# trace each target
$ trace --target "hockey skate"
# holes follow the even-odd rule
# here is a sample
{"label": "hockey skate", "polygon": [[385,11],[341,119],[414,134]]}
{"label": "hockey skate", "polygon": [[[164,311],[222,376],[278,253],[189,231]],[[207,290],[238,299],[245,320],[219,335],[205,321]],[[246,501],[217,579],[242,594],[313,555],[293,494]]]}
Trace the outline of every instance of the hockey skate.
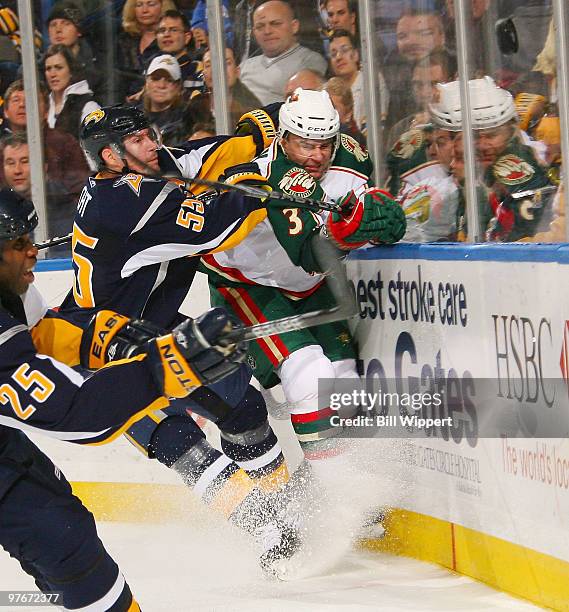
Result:
{"label": "hockey skate", "polygon": [[263,551],[259,559],[261,568],[267,577],[278,579],[283,579],[286,574],[286,569],[287,561],[295,555],[302,545],[302,541],[299,532],[291,526],[284,525],[278,521],[260,527],[255,537],[261,545]]}
{"label": "hockey skate", "polygon": [[368,540],[373,540],[382,539],[385,535],[386,531],[382,524],[385,519],[385,512],[380,508],[369,511],[356,535],[357,541]]}

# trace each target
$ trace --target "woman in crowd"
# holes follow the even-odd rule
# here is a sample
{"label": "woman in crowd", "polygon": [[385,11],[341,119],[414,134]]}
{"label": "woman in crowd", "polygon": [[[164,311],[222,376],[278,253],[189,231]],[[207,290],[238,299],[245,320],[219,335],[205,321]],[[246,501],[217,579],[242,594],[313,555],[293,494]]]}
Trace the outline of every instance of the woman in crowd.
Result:
{"label": "woman in crowd", "polygon": [[126,0],[122,13],[122,31],[118,38],[118,52],[117,56],[120,80],[123,84],[123,92],[124,96],[132,95],[140,89],[143,81],[144,69],[151,57],[160,52],[156,42],[156,32],[161,15],[168,10],[176,9],[173,0]]}
{"label": "woman in crowd", "polygon": [[57,44],[49,47],[44,59],[44,67],[46,82],[49,89],[49,101],[47,121],[49,127],[59,129],[78,137],[81,121],[87,114],[99,108],[99,104],[94,100],[92,91],[82,75],[80,66],[73,54],[65,45]]}

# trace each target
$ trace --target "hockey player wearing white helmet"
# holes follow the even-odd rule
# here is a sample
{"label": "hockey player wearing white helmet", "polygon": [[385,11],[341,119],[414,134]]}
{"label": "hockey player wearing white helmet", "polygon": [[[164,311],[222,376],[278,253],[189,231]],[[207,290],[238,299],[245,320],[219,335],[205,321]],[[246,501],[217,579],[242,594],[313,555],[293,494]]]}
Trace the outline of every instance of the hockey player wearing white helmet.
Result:
{"label": "hockey player wearing white helmet", "polygon": [[[405,218],[400,207],[387,192],[369,187],[372,165],[367,152],[354,140],[339,131],[340,121],[327,93],[298,88],[280,108],[278,137],[248,170],[260,182],[265,176],[270,187],[288,194],[328,201],[340,200],[347,212],[340,214],[318,213],[288,206],[273,200],[268,201],[268,217],[237,248],[201,258],[210,276],[213,303],[230,306],[241,320],[250,324],[333,306],[335,302],[314,252],[315,241],[331,240],[339,250],[347,251],[372,241],[392,243],[400,239],[405,230]],[[265,338],[251,345],[248,359],[254,375],[266,389],[281,382],[290,410],[292,423],[306,458],[321,459],[337,452],[337,446],[329,439],[339,431],[332,424],[333,411],[328,407],[319,407],[318,379],[357,378],[355,346],[346,322],[338,322]],[[233,170],[238,174],[243,169],[238,167]],[[230,181],[231,170],[225,174]]]}
{"label": "hockey player wearing white helmet", "polygon": [[[549,200],[541,197],[541,188],[549,186],[546,170],[537,159],[534,148],[527,145],[519,126],[514,99],[508,91],[497,86],[491,77],[469,80],[469,88],[472,126],[474,131],[476,155],[480,171],[479,182],[488,192],[480,206],[490,206],[494,215],[486,234],[488,240],[510,241],[535,234],[541,224],[549,221]],[[463,128],[459,81],[439,85],[439,100],[430,106],[433,122],[439,127],[458,134]],[[517,201],[512,195],[522,191],[533,191],[536,195]],[[459,206],[459,213],[464,218],[464,210]]]}

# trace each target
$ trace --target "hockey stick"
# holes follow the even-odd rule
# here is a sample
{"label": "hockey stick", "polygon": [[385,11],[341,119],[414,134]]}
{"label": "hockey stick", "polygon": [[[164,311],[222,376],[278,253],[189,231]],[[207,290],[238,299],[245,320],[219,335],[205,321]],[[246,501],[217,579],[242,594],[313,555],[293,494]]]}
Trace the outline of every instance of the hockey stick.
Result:
{"label": "hockey stick", "polygon": [[240,192],[247,196],[262,199],[271,199],[293,203],[299,208],[311,210],[323,210],[333,212],[340,212],[340,206],[336,204],[331,204],[327,202],[296,196],[273,190],[269,192],[263,189],[249,185],[235,184],[230,184],[220,181],[215,181],[198,178],[192,179],[181,179],[187,184],[193,184],[210,187],[223,190],[231,190]]}
{"label": "hockey stick", "polygon": [[45,249],[53,246],[66,243],[72,241],[72,235],[71,233],[64,236],[59,237],[55,237],[39,243],[35,243],[34,246],[39,250]]}
{"label": "hockey stick", "polygon": [[336,306],[330,309],[321,309],[310,312],[297,315],[293,315],[270,321],[229,331],[221,337],[221,341],[227,341],[233,343],[244,341],[249,341],[273,335],[277,335],[310,327],[338,321],[353,317],[356,313],[340,306]]}

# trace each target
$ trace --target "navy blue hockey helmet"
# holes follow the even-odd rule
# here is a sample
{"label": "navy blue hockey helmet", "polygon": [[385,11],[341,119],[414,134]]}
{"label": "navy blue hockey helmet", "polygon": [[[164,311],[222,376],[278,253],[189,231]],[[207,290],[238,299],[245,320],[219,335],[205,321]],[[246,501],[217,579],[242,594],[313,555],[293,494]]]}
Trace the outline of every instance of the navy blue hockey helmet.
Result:
{"label": "navy blue hockey helmet", "polygon": [[100,151],[110,145],[121,158],[125,157],[123,139],[129,135],[152,127],[143,111],[133,106],[120,104],[101,108],[91,112],[83,119],[80,131],[80,142],[91,168],[95,171],[104,167],[104,163],[100,156]]}
{"label": "navy blue hockey helmet", "polygon": [[38,223],[38,217],[35,209],[33,203],[14,191],[9,189],[0,189],[0,242],[17,238],[25,234],[31,233],[36,227]]}

